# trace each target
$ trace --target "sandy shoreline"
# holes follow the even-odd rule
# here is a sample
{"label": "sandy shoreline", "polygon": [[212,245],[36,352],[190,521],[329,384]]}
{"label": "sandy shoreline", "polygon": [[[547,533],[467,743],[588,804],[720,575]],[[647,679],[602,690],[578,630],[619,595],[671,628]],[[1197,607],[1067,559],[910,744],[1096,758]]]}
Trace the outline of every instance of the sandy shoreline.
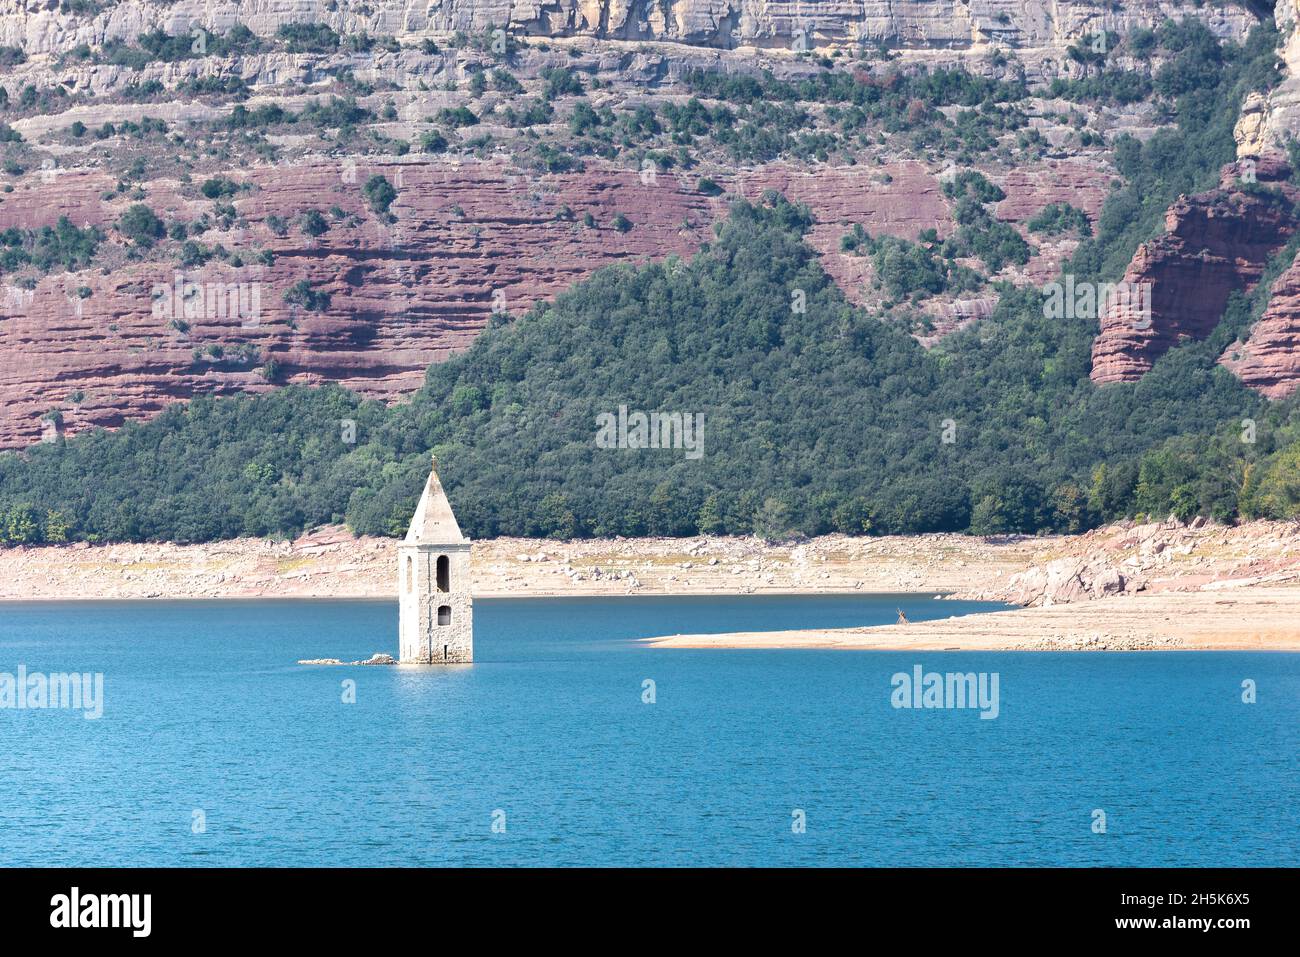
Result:
{"label": "sandy shoreline", "polygon": [[1230,598],[1216,592],[1166,593],[1106,598],[1091,602],[976,614],[907,624],[848,629],[812,629],[759,633],[752,632],[721,635],[679,635],[645,640],[647,644],[660,648],[795,649],[961,651],[1211,650],[1300,651],[1300,587],[1272,588],[1248,587]]}
{"label": "sandy shoreline", "polygon": [[[959,535],[865,538],[832,535],[792,544],[766,544],[751,538],[623,539],[559,542],[510,538],[476,542],[473,555],[474,595],[481,598],[616,596],[926,594],[1000,601],[1025,608],[900,625],[647,638],[652,648],[821,648],[851,650],[1300,650],[1300,524],[1258,522],[1236,528],[1172,522],[1118,525],[1077,536],[979,538]],[[77,545],[0,548],[0,602],[28,600],[396,598],[394,539],[355,538],[343,528],[325,528],[291,542],[239,540],[198,545],[157,544]]]}

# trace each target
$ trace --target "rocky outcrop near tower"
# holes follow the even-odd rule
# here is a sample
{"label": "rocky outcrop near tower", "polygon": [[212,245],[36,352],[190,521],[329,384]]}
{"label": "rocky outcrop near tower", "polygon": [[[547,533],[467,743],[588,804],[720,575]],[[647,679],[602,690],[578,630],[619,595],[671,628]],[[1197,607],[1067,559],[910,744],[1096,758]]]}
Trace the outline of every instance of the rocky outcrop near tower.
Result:
{"label": "rocky outcrop near tower", "polygon": [[[1230,294],[1236,290],[1249,291],[1258,282],[1270,258],[1290,239],[1300,225],[1293,208],[1300,191],[1289,184],[1291,166],[1277,155],[1227,165],[1222,172],[1220,189],[1179,199],[1166,212],[1166,233],[1140,247],[1124,276],[1124,283],[1150,288],[1150,315],[1139,321],[1122,309],[1103,314],[1100,332],[1093,345],[1092,381],[1099,383],[1135,381],[1145,374],[1159,357],[1182,340],[1208,337],[1220,320]],[[1254,185],[1243,183],[1242,176],[1255,179]]]}

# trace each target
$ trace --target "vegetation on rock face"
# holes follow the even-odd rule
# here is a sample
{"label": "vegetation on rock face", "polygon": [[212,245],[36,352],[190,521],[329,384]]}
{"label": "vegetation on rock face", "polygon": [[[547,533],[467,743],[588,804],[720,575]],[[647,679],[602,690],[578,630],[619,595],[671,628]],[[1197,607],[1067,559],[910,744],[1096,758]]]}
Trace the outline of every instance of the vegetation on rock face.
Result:
{"label": "vegetation on rock face", "polygon": [[[1285,405],[1269,407],[1196,349],[1173,349],[1141,383],[1097,389],[1087,381],[1091,329],[1087,320],[1047,320],[1033,291],[1009,293],[993,318],[926,354],[909,336],[850,307],[802,239],[808,213],[775,196],[761,206],[738,203],[712,246],[691,260],[606,269],[516,322],[498,321],[464,354],[431,368],[425,388],[408,404],[386,409],[338,389],[289,388],[259,398],[205,399],[169,409],[154,421],[38,446],[21,455],[0,456],[0,513],[19,508],[37,539],[52,511],[70,538],[203,540],[246,534],[291,534],[311,525],[346,519],[357,531],[396,535],[405,528],[434,448],[464,528],[471,535],[686,535],[696,532],[868,532],[1076,530],[1134,510],[1186,512],[1189,493],[1204,497],[1221,515],[1242,508],[1269,515],[1289,501],[1286,445],[1300,437]],[[620,407],[704,414],[703,455],[692,461],[679,449],[597,449],[596,416]],[[1248,415],[1258,419],[1260,443],[1231,445],[1226,429]],[[1214,485],[1209,476],[1246,475],[1251,483]],[[1233,461],[1204,466],[1207,444]],[[346,420],[356,423],[356,444],[345,443]]]}
{"label": "vegetation on rock face", "polygon": [[1047,206],[1028,222],[1027,226],[1030,231],[1052,236],[1068,232],[1073,232],[1081,236],[1090,236],[1092,231],[1090,222],[1085,212],[1067,203],[1052,203]]}
{"label": "vegetation on rock face", "polygon": [[300,306],[314,312],[322,312],[328,310],[332,297],[326,292],[314,289],[307,280],[300,280],[292,285],[285,291],[283,298],[286,303]]}
{"label": "vegetation on rock face", "polygon": [[0,273],[14,271],[30,264],[43,272],[79,270],[89,265],[104,237],[96,227],[78,228],[65,216],[61,216],[54,227],[48,226],[35,230],[12,227],[0,233]]}
{"label": "vegetation on rock face", "polygon": [[[1158,36],[1175,58],[1159,72],[1169,77],[1164,88],[1179,91],[1175,103],[1176,126],[1163,128],[1143,143],[1130,135],[1119,136],[1110,144],[1123,184],[1108,200],[1096,225],[1096,236],[1084,242],[1074,259],[1075,273],[1098,273],[1111,280],[1122,275],[1135,247],[1158,227],[1172,198],[1215,186],[1221,166],[1237,158],[1233,131],[1238,109],[1249,91],[1267,91],[1279,79],[1276,51],[1279,34],[1271,23],[1257,25],[1243,46],[1218,45],[1205,26],[1190,20],[1183,24],[1162,27]],[[1207,60],[1216,68],[1205,72],[1197,65]]]}
{"label": "vegetation on rock face", "polygon": [[[337,388],[283,388],[265,396],[198,400],[166,409],[157,419],[0,455],[0,540],[9,541],[208,539],[288,533],[344,519],[357,531],[398,535],[410,517],[433,449],[466,533],[556,536],[721,533],[821,533],[1077,531],[1127,514],[1295,517],[1300,511],[1300,400],[1268,405],[1215,363],[1259,312],[1259,294],[1235,296],[1213,337],[1170,350],[1139,383],[1096,387],[1088,379],[1094,319],[1047,319],[1037,290],[1005,288],[995,313],[926,351],[899,329],[849,305],[804,240],[808,211],[772,195],[757,205],[738,201],[710,244],[690,260],[608,268],[516,321],[499,316],[466,353],[430,368],[424,388],[408,403],[386,408]],[[861,81],[843,73],[800,81],[693,75],[687,80],[700,100],[619,116],[578,100],[567,128],[590,145],[710,136],[738,156],[767,156],[790,145],[821,149],[795,127],[813,103],[848,131],[870,119],[923,145],[955,140],[970,151],[992,132],[1014,127],[1024,85],[942,73]],[[1151,81],[1158,95],[1177,100],[1178,125],[1145,141],[1120,136],[1112,146],[1124,181],[1092,226],[1068,204],[1045,210],[1033,221],[1045,236],[1070,230],[1086,235],[1067,269],[1081,281],[1114,280],[1174,197],[1213,185],[1220,165],[1233,158],[1232,123],[1244,94],[1274,83],[1276,32],[1261,26],[1243,48],[1221,47],[1195,24],[1163,27],[1148,40],[1172,56]],[[920,296],[971,281],[952,259],[971,255],[992,271],[1028,258],[1029,244],[985,209],[1000,193],[985,177],[968,172],[947,185],[959,219],[954,237],[914,242],[850,233],[846,247],[869,255],[890,296]],[[621,408],[703,415],[703,455],[688,459],[681,449],[598,449],[596,416]],[[277,107],[236,108],[227,127],[239,131],[308,119],[323,128],[345,128],[369,113],[338,97],[292,117]],[[144,245],[162,235],[155,213],[138,203],[118,221],[123,236]],[[555,101],[584,96],[583,80],[557,67],[537,108],[548,120]],[[55,231],[49,262],[82,263],[88,237]],[[397,191],[378,175],[363,188],[371,210],[386,216]],[[329,308],[329,297],[303,280],[284,297],[308,310]],[[538,162],[563,164],[569,154],[539,143]],[[329,224],[309,210],[297,222],[310,236]],[[267,381],[292,370],[267,357]],[[304,33],[284,42],[330,43],[328,36]],[[3,244],[31,255],[32,237]]]}
{"label": "vegetation on rock face", "polygon": [[289,52],[332,52],[340,46],[340,36],[327,25],[322,23],[291,23],[281,25],[277,33],[277,38],[286,44]]}
{"label": "vegetation on rock face", "polygon": [[117,226],[122,235],[137,246],[148,247],[165,234],[164,226],[161,220],[146,204],[137,203],[130,206],[120,217]]}
{"label": "vegetation on rock face", "polygon": [[979,288],[984,278],[969,268],[958,265],[950,256],[936,255],[935,250],[943,248],[935,236],[932,241],[916,243],[890,236],[872,237],[859,226],[841,239],[841,249],[846,252],[853,252],[871,257],[877,284],[892,301],[910,299],[916,301],[945,292],[958,292]]}
{"label": "vegetation on rock face", "polygon": [[392,203],[398,196],[397,190],[383,175],[373,175],[365,184],[362,191],[365,198],[372,211],[382,214],[387,214]]}

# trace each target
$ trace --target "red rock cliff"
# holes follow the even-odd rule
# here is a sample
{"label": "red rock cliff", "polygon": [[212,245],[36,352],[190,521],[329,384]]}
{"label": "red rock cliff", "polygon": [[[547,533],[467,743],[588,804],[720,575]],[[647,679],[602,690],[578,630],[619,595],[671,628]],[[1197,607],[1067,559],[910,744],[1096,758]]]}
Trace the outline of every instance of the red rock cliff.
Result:
{"label": "red rock cliff", "polygon": [[1161,355],[1182,340],[1204,338],[1217,326],[1231,291],[1251,289],[1258,281],[1268,260],[1286,243],[1300,224],[1288,205],[1300,197],[1300,192],[1285,182],[1291,167],[1275,156],[1255,162],[1256,182],[1274,191],[1242,189],[1239,179],[1246,170],[1240,163],[1224,167],[1220,189],[1176,200],[1166,214],[1166,233],[1139,248],[1123,278],[1127,284],[1150,284],[1150,315],[1139,320],[1120,308],[1102,316],[1100,333],[1094,341],[1092,379],[1098,383],[1134,381],[1147,372]]}
{"label": "red rock cliff", "polygon": [[1246,384],[1271,399],[1283,399],[1300,389],[1300,260],[1296,260],[1271,287],[1269,302],[1263,315],[1253,328],[1245,344],[1235,343],[1226,350],[1220,361]]}
{"label": "red rock cliff", "polygon": [[[42,416],[59,408],[67,433],[151,416],[172,402],[199,395],[265,391],[279,384],[338,382],[369,397],[395,399],[420,387],[427,366],[469,346],[497,306],[517,316],[607,264],[689,254],[711,237],[711,224],[726,213],[727,199],[701,196],[696,177],[660,174],[649,183],[636,171],[592,164],[585,172],[537,176],[497,162],[412,159],[360,163],[349,183],[338,163],[258,167],[231,174],[256,186],[233,200],[240,218],[236,228],[206,232],[201,241],[244,253],[264,249],[274,254],[272,265],[232,267],[218,261],[189,270],[169,261],[113,262],[106,267],[46,276],[31,291],[10,284],[0,294],[0,448],[26,446],[42,437]],[[912,239],[924,228],[951,229],[951,212],[933,172],[920,162],[902,161],[878,167],[825,167],[812,171],[775,164],[716,179],[752,199],[768,188],[810,204],[818,221],[808,239],[847,294],[858,300],[867,260],[839,252],[839,239],[853,224]],[[114,181],[97,171],[67,171],[50,184],[30,178],[0,206],[0,225],[47,226],[66,214],[79,226],[111,227],[132,200],[102,198]],[[1063,179],[1074,185],[1077,202],[1095,214],[1104,193],[1107,171],[1067,162],[1017,186],[1021,206],[1004,214],[1010,221],[1026,218],[1054,198]],[[153,183],[149,203],[166,220],[194,221],[212,206],[176,184]],[[358,185],[379,173],[399,188],[390,226],[367,210]],[[254,322],[234,309],[214,310],[211,293],[225,284],[241,284],[257,291],[258,314]],[[292,220],[304,210],[336,207],[346,215],[313,240]],[[301,280],[330,297],[328,308],[314,310],[285,303],[284,292]],[[1038,259],[1040,271],[1054,272],[1065,250],[1053,249]],[[284,236],[268,228],[272,213],[292,222]],[[625,233],[611,227],[620,212],[634,225]],[[271,382],[262,372],[271,362],[278,368]]]}

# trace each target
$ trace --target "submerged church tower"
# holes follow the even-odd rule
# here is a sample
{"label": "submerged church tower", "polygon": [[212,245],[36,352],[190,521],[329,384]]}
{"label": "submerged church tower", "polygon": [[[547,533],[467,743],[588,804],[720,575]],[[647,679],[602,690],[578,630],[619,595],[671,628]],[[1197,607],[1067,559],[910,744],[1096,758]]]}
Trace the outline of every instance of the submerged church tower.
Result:
{"label": "submerged church tower", "polygon": [[399,662],[429,664],[468,663],[473,661],[472,602],[470,590],[470,540],[463,536],[437,475],[436,458],[405,538],[398,546],[399,570]]}

